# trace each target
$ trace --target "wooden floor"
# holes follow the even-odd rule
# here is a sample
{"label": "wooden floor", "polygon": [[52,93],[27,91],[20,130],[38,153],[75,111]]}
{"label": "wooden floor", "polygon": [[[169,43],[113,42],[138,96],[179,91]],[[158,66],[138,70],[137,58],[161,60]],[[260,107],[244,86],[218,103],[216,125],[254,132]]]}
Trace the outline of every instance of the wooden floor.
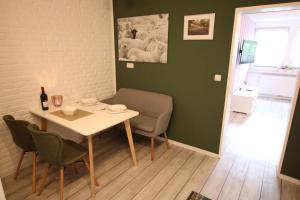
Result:
{"label": "wooden floor", "polygon": [[228,200],[240,199],[243,200],[277,200],[281,199],[286,200],[300,200],[300,187],[292,184],[280,181],[276,176],[277,165],[280,158],[281,149],[283,144],[290,106],[290,102],[282,100],[275,100],[264,98],[259,98],[256,105],[255,110],[251,115],[247,115],[239,113],[232,113],[230,119],[229,127],[225,136],[224,154],[216,166],[212,174],[209,178],[201,192],[204,195],[213,199]]}
{"label": "wooden floor", "polygon": [[[135,138],[135,144],[138,161],[138,166],[134,168],[131,160],[130,153],[126,139],[118,134],[106,134],[94,141],[95,153],[95,173],[98,179],[100,186],[96,188],[97,193],[95,199],[104,199],[102,200],[115,199],[123,200],[130,199],[138,200],[153,199],[186,199],[192,190],[200,191],[217,163],[217,159],[212,158],[195,152],[171,145],[171,147],[168,151],[165,144],[156,140],[155,161],[150,161],[150,155],[149,140],[141,137]],[[12,175],[3,179],[3,184],[7,199],[16,199],[20,200],[27,199],[59,199],[59,174],[57,169],[50,174],[48,184],[40,197],[35,194],[31,194],[31,172],[29,167],[21,171],[19,179],[14,181]],[[66,168],[65,195],[65,199],[79,200],[90,199],[89,177],[83,164],[78,163],[79,173],[77,176],[71,169]],[[38,180],[40,180],[41,174],[44,164],[38,165]]]}
{"label": "wooden floor", "polygon": [[[261,99],[258,103],[256,111],[250,116],[239,114],[233,114],[226,140],[226,149],[223,157],[219,161],[210,157],[172,145],[168,151],[162,142],[156,141],[155,161],[150,161],[149,141],[142,137],[135,137],[135,144],[138,161],[138,167],[133,167],[127,142],[125,136],[118,133],[104,134],[99,138],[95,138],[94,144],[95,150],[95,173],[100,184],[96,189],[97,193],[95,199],[142,200],[174,200],[185,200],[191,191],[199,192],[213,199],[223,199],[228,200],[235,199],[264,200],[268,199],[273,200],[281,199],[286,200],[300,200],[300,187],[284,182],[280,182],[276,177],[276,163],[280,149],[275,148],[282,143],[283,134],[279,131],[284,129],[283,125],[289,108],[289,103],[282,101],[272,101]],[[49,174],[48,184],[40,197],[31,193],[31,168],[22,169],[18,181],[14,181],[12,175],[2,179],[7,199],[29,200],[34,199],[59,199],[59,174],[56,168]],[[75,174],[71,169],[66,168],[65,193],[65,199],[80,200],[90,199],[89,176],[82,163],[78,163],[79,174]],[[44,164],[42,162],[38,167],[38,186]]]}

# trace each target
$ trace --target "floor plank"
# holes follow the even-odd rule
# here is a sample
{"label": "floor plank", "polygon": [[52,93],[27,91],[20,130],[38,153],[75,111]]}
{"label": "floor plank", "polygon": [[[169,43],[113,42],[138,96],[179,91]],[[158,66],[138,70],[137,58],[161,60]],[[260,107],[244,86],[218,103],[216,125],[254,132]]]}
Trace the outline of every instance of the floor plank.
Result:
{"label": "floor plank", "polygon": [[[129,181],[140,173],[152,163],[150,159],[150,148],[147,146],[142,149],[142,150],[137,152],[138,164],[136,167],[133,167],[130,158],[124,161],[110,170],[105,173],[100,177],[101,181],[100,187],[96,187],[96,198],[103,199],[109,199],[113,197],[117,191],[126,186]],[[71,196],[70,195],[70,199],[79,200],[84,199],[88,199],[90,196],[90,191],[89,187],[85,187],[84,189],[79,191]],[[156,150],[156,156],[158,160],[164,154],[166,150],[163,145],[159,145]]]}
{"label": "floor plank", "polygon": [[[28,167],[30,168],[24,170],[25,174],[22,169],[22,172],[23,176],[19,176],[21,177],[15,182],[9,177],[4,180],[8,180],[4,184],[10,187],[5,188],[6,196],[9,199],[15,200],[19,199],[23,199],[24,196],[29,196],[27,197],[35,198],[37,194],[32,194],[31,189],[25,186],[31,185],[31,167]],[[96,157],[100,155],[105,154],[106,151],[114,149],[115,145],[119,145],[122,144],[120,140],[111,140],[115,138],[116,137],[108,137],[107,139],[103,139],[103,141],[95,140],[95,144],[104,146],[100,150],[100,148],[95,151],[95,155]],[[56,182],[50,180],[55,180],[56,177],[58,177],[57,173],[57,169],[53,170],[51,170],[51,174],[50,172],[49,177],[50,182],[43,193],[43,195],[47,195],[48,191],[51,190],[51,185]],[[39,189],[39,181],[41,178],[41,174],[44,168],[44,163],[42,163],[38,165],[37,179],[37,185]],[[66,179],[66,183],[68,183],[70,179]],[[106,143],[108,144],[104,145],[102,145]],[[17,181],[17,184],[13,184],[16,183]],[[54,192],[56,192],[55,189]]]}
{"label": "floor plank", "polygon": [[205,196],[213,199],[217,199],[221,191],[225,181],[232,166],[236,158],[234,154],[232,153],[226,153],[219,161],[216,167],[213,172],[209,177],[206,183],[201,191],[201,194]]}
{"label": "floor plank", "polygon": [[211,175],[209,177],[202,190],[201,189],[201,194],[212,199],[217,199],[219,196],[221,192],[231,170],[234,165],[237,161],[238,157],[238,155],[242,153],[241,150],[239,153],[239,148],[241,144],[232,142],[232,143],[225,151],[222,157],[219,161]]}
{"label": "floor plank", "polygon": [[[104,134],[102,138],[101,136],[101,139],[96,138],[95,141],[98,144],[96,145],[110,144],[115,142],[119,142],[121,141],[115,138],[118,138],[117,134],[108,135]],[[30,176],[31,176],[32,170],[31,166],[29,167],[23,168],[17,180],[24,181],[28,181],[27,177]],[[14,174],[11,174],[3,179],[2,181],[4,184],[4,188],[5,186],[6,185],[10,185],[16,183],[16,182],[13,178]],[[8,194],[16,191],[20,188],[17,188],[15,189],[10,186],[6,191]],[[101,149],[95,149],[95,156],[98,152],[101,153]],[[19,186],[21,186],[20,181],[18,185]],[[27,182],[26,184],[23,185],[27,185]],[[38,171],[39,173],[39,170]]]}
{"label": "floor plank", "polygon": [[[173,154],[170,156],[166,158],[162,158],[153,163],[143,171],[135,178],[131,181],[115,195],[112,199],[117,200],[124,200],[131,199],[150,182],[155,177],[167,166],[179,166],[185,162],[186,158],[190,156],[192,152],[189,150],[178,148],[178,150],[174,148]],[[168,176],[168,173],[163,176]]]}
{"label": "floor plank", "polygon": [[220,200],[225,200],[232,199],[230,200],[238,199],[245,177],[249,163],[249,159],[247,157],[243,156],[237,158],[229,173],[227,178],[223,186],[218,198]]}
{"label": "floor plank", "polygon": [[[270,200],[268,199],[276,200],[280,200],[281,181],[280,181],[277,177],[276,167],[270,163],[267,163],[264,172],[264,174],[262,186],[260,200]],[[283,195],[285,192],[286,191],[282,191]]]}
{"label": "floor plank", "polygon": [[[175,199],[175,198],[182,188],[189,180],[192,175],[199,166],[204,159],[205,157],[204,155],[197,153],[192,153],[194,154],[190,157],[188,159],[179,169],[174,176],[170,179],[169,180],[166,185],[160,188],[162,188],[159,192],[154,199],[158,200],[161,199],[161,200],[166,199]],[[164,182],[158,178],[156,183],[153,180],[152,182],[156,184],[154,184],[153,184],[152,188],[156,188],[156,186],[160,183]],[[144,193],[142,190],[139,194]],[[149,184],[144,188],[148,188]],[[140,198],[140,200],[144,199],[146,198]]]}
{"label": "floor plank", "polygon": [[292,184],[291,184],[285,181],[282,181],[282,187],[281,187],[283,192],[282,193],[281,199],[284,200],[299,200],[300,198],[300,186],[298,185],[299,186]]}
{"label": "floor plank", "polygon": [[200,192],[202,189],[205,183],[212,172],[217,162],[217,159],[206,156],[189,180],[183,187],[180,192],[179,192],[175,198],[177,200],[185,200],[189,195],[191,191],[193,191]]}
{"label": "floor plank", "polygon": [[[127,161],[130,157],[130,152],[126,143],[123,144],[125,145],[119,145],[117,150],[115,153],[111,154],[107,154],[106,156],[96,159],[95,160],[95,175],[97,178],[101,188],[102,185],[103,187],[103,183],[102,176],[105,174],[110,170],[119,165],[124,161]],[[70,184],[65,186],[65,190],[64,194],[65,198],[68,198],[73,199],[73,196],[80,194],[80,196],[84,194],[87,199],[90,195],[90,178],[88,174],[86,174],[80,179],[75,181]],[[144,146],[138,143],[136,145],[135,144],[137,153],[140,153],[143,157],[147,151]],[[53,193],[47,198],[50,199],[56,199],[60,196],[59,195],[58,191]],[[132,162],[130,166],[131,168],[132,166]],[[97,186],[96,190],[99,188]],[[56,188],[57,188],[58,189],[58,184]],[[56,183],[59,184],[58,182]]]}
{"label": "floor plank", "polygon": [[243,184],[241,192],[239,198],[241,200],[258,200],[260,199],[261,191],[263,180],[264,173],[265,167],[265,162],[263,161],[254,161],[256,162],[251,162],[247,171],[246,177]]}

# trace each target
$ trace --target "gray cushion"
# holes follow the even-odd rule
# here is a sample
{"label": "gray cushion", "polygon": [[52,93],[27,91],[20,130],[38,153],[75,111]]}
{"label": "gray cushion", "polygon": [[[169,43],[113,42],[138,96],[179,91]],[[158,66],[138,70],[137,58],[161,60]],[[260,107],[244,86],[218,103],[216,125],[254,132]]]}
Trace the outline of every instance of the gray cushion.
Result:
{"label": "gray cushion", "polygon": [[139,129],[143,131],[149,132],[153,132],[155,128],[156,119],[154,118],[142,115],[138,115],[140,116],[135,117],[130,120],[131,126],[137,129]]}

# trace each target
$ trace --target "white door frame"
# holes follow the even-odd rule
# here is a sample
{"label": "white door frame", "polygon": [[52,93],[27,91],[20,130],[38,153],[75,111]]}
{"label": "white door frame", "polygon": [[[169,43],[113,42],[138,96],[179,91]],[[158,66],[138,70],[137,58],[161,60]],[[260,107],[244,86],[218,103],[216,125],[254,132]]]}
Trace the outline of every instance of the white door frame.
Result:
{"label": "white door frame", "polygon": [[[223,121],[222,126],[220,143],[219,150],[219,156],[221,157],[223,153],[224,138],[227,127],[229,120],[231,99],[232,89],[234,78],[234,73],[238,51],[239,36],[240,32],[241,20],[242,14],[246,14],[262,12],[283,11],[291,10],[300,9],[300,2],[293,2],[289,3],[273,4],[259,6],[245,7],[235,9],[235,14],[233,31],[231,49],[229,65],[226,90],[223,117]],[[278,170],[278,175],[282,177],[285,176],[280,173],[288,139],[291,125],[295,108],[296,102],[297,102],[298,92],[300,84],[300,76],[298,76],[297,86],[295,90],[294,95],[291,102],[292,103],[292,107],[289,118],[288,125],[286,132],[285,139],[282,151],[279,165]]]}

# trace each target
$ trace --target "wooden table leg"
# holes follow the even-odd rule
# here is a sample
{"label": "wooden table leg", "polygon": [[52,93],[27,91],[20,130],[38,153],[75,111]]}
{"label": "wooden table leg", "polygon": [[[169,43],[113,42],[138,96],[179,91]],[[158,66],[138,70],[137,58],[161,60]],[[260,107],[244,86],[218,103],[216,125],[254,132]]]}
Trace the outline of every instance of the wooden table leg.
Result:
{"label": "wooden table leg", "polygon": [[88,138],[88,143],[89,157],[90,171],[91,187],[91,196],[94,197],[95,197],[95,183],[94,166],[93,145],[92,135],[89,135]]}
{"label": "wooden table leg", "polygon": [[135,166],[137,165],[137,161],[135,151],[134,144],[133,142],[131,129],[129,120],[125,120],[127,121],[124,121],[125,126],[128,139],[128,142],[130,147],[132,158],[134,165]]}
{"label": "wooden table leg", "polygon": [[41,118],[41,130],[46,131],[47,131],[47,120],[43,118]]}

